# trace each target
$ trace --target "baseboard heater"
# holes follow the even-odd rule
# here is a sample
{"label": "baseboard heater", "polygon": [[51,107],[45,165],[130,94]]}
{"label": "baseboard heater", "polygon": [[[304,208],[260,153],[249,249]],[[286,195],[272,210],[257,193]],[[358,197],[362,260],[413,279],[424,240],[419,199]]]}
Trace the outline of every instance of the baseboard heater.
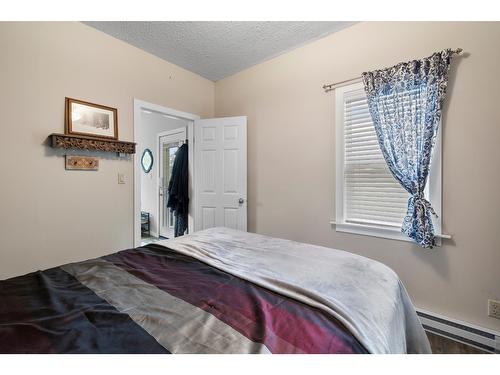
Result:
{"label": "baseboard heater", "polygon": [[490,353],[500,353],[500,332],[495,331],[471,325],[471,324],[451,319],[447,317],[443,316],[423,310],[418,309],[417,313],[425,330],[432,333],[469,345]]}

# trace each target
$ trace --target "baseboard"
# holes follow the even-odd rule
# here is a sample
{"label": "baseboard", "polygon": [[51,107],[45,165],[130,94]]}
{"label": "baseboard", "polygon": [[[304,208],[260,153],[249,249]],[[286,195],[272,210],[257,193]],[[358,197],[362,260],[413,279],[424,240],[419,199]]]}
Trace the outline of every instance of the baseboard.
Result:
{"label": "baseboard", "polygon": [[417,313],[425,330],[432,333],[466,344],[490,353],[500,353],[500,332],[480,327],[464,322],[453,319],[437,314],[425,310],[417,309]]}

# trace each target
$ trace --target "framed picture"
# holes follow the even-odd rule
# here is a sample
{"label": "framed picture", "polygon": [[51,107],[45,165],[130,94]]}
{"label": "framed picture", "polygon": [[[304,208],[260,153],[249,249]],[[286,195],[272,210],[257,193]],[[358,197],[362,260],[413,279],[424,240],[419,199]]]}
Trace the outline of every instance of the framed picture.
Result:
{"label": "framed picture", "polygon": [[101,138],[112,139],[118,139],[117,109],[105,106],[74,99],[70,98],[65,98],[65,128],[66,134],[70,134],[83,135]]}

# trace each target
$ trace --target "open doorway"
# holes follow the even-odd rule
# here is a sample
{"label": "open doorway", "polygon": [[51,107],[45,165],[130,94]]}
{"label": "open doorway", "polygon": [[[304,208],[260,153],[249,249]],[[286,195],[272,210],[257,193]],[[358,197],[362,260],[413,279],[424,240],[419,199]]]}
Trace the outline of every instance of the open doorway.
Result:
{"label": "open doorway", "polygon": [[[185,143],[187,139],[187,127],[182,127],[175,129],[159,133],[158,132],[159,155],[159,202],[159,238],[170,238],[174,237],[175,220],[173,211],[167,205],[169,197],[168,189],[172,175],[172,171],[176,155],[181,145]],[[141,193],[144,194],[143,190]]]}
{"label": "open doorway", "polygon": [[[165,238],[173,237],[173,215],[167,207],[168,195],[168,184],[171,174],[173,161],[178,148],[183,143],[193,138],[193,121],[199,118],[198,116],[138,100],[134,100],[134,136],[137,152],[134,158],[134,245],[139,246]],[[190,199],[191,201],[193,156],[189,146],[189,171]],[[190,210],[188,220],[188,231],[192,231],[193,221],[190,203]],[[150,162],[151,158],[151,168],[147,168]]]}

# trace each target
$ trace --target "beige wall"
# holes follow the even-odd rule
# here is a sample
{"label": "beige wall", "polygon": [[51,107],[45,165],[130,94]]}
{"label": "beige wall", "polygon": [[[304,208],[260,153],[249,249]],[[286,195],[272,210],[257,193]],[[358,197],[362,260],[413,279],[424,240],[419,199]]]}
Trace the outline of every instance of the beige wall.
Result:
{"label": "beige wall", "polygon": [[[133,140],[133,99],[136,98],[206,117],[213,117],[214,83],[162,60],[80,23],[10,23],[0,22],[0,168],[1,174],[0,215],[0,279],[73,261],[86,259],[133,246],[133,162],[129,159],[121,159],[109,154],[103,154],[98,172],[65,171],[63,153],[45,147],[44,142],[49,133],[64,131],[64,97],[68,96],[118,108],[119,136],[120,140]],[[125,173],[126,185],[117,185],[117,172]]]}
{"label": "beige wall", "polygon": [[[248,115],[249,230],[261,233],[348,250],[380,261],[392,267],[401,277],[417,307],[494,329],[500,330],[500,320],[487,317],[487,298],[500,299],[500,187],[500,75],[495,74],[500,60],[500,50],[496,44],[500,37],[500,23],[360,23],[332,35],[217,82],[215,104],[216,116]],[[321,85],[359,76],[362,71],[390,66],[398,62],[427,55],[447,47],[461,47],[471,55],[454,60],[444,121],[443,164],[443,230],[454,235],[440,248],[425,250],[406,242],[336,232],[328,223],[334,212],[334,93],[324,94]]]}

